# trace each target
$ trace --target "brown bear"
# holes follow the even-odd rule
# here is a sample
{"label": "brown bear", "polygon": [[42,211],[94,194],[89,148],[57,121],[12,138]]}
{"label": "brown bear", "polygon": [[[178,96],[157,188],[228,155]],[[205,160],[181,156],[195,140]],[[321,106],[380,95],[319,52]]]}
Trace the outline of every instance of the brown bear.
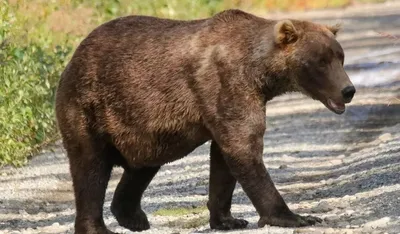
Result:
{"label": "brown bear", "polygon": [[211,139],[209,200],[207,204],[210,214],[210,228],[215,229],[234,229],[245,228],[249,222],[232,217],[230,210],[233,190],[238,180],[260,216],[258,226],[271,225],[290,227],[312,225],[322,220],[315,217],[293,214],[275,187],[263,163],[263,136],[266,129],[265,103],[279,95],[289,92],[299,91],[321,102],[333,112],[340,114],[345,111],[345,104],[350,102],[356,90],[343,69],[344,52],[335,38],[338,27],[321,25],[306,21],[290,20],[275,21],[262,18],[237,10],[226,10],[206,19],[183,21],[143,16],[129,16],[116,19],[99,26],[82,41],[62,75],[56,96],[56,114],[64,145],[69,159],[76,204],[75,233],[113,233],[105,227],[102,214],[105,192],[113,166],[118,165],[125,169],[114,195],[111,210],[120,225],[135,232],[151,228],[146,216],[141,207],[141,196],[162,165],[184,157],[204,143]]}

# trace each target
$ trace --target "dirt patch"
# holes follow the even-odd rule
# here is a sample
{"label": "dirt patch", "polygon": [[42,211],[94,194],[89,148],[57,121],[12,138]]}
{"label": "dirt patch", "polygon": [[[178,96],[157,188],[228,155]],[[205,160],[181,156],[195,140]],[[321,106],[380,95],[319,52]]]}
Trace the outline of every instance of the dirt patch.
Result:
{"label": "dirt patch", "polygon": [[93,14],[93,10],[89,8],[80,7],[76,9],[61,9],[51,13],[47,19],[47,23],[50,29],[56,32],[61,32],[67,34],[71,34],[77,36],[82,36],[87,34],[87,33],[94,25],[91,20]]}

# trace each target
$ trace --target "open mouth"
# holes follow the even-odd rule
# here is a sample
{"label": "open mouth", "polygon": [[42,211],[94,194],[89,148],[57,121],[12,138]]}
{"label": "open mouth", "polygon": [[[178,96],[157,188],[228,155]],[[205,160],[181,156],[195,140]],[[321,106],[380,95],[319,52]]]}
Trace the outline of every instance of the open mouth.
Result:
{"label": "open mouth", "polygon": [[345,111],[345,104],[342,102],[339,103],[334,101],[333,100],[329,98],[325,103],[324,101],[325,106],[333,112],[337,114],[343,114]]}

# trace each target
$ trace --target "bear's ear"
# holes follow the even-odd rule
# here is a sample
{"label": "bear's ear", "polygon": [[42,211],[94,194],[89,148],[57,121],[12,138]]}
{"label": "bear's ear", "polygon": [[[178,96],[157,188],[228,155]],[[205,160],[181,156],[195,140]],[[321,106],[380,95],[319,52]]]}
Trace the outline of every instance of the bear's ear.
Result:
{"label": "bear's ear", "polygon": [[274,32],[275,42],[278,44],[287,44],[294,43],[298,38],[298,33],[295,27],[291,21],[289,20],[281,20],[283,21],[278,21],[274,27]]}
{"label": "bear's ear", "polygon": [[338,32],[341,28],[341,24],[338,23],[338,24],[333,25],[329,26],[325,26],[329,29],[328,30],[332,32],[334,36],[336,36]]}

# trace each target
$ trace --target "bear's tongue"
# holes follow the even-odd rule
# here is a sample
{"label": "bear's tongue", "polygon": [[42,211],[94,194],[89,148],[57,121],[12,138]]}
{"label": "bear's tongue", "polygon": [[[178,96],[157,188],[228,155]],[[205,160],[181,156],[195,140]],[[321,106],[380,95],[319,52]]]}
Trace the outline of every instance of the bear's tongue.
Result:
{"label": "bear's tongue", "polygon": [[328,99],[328,105],[333,109],[338,112],[344,112],[345,108],[345,105],[342,103],[335,103],[332,99]]}

